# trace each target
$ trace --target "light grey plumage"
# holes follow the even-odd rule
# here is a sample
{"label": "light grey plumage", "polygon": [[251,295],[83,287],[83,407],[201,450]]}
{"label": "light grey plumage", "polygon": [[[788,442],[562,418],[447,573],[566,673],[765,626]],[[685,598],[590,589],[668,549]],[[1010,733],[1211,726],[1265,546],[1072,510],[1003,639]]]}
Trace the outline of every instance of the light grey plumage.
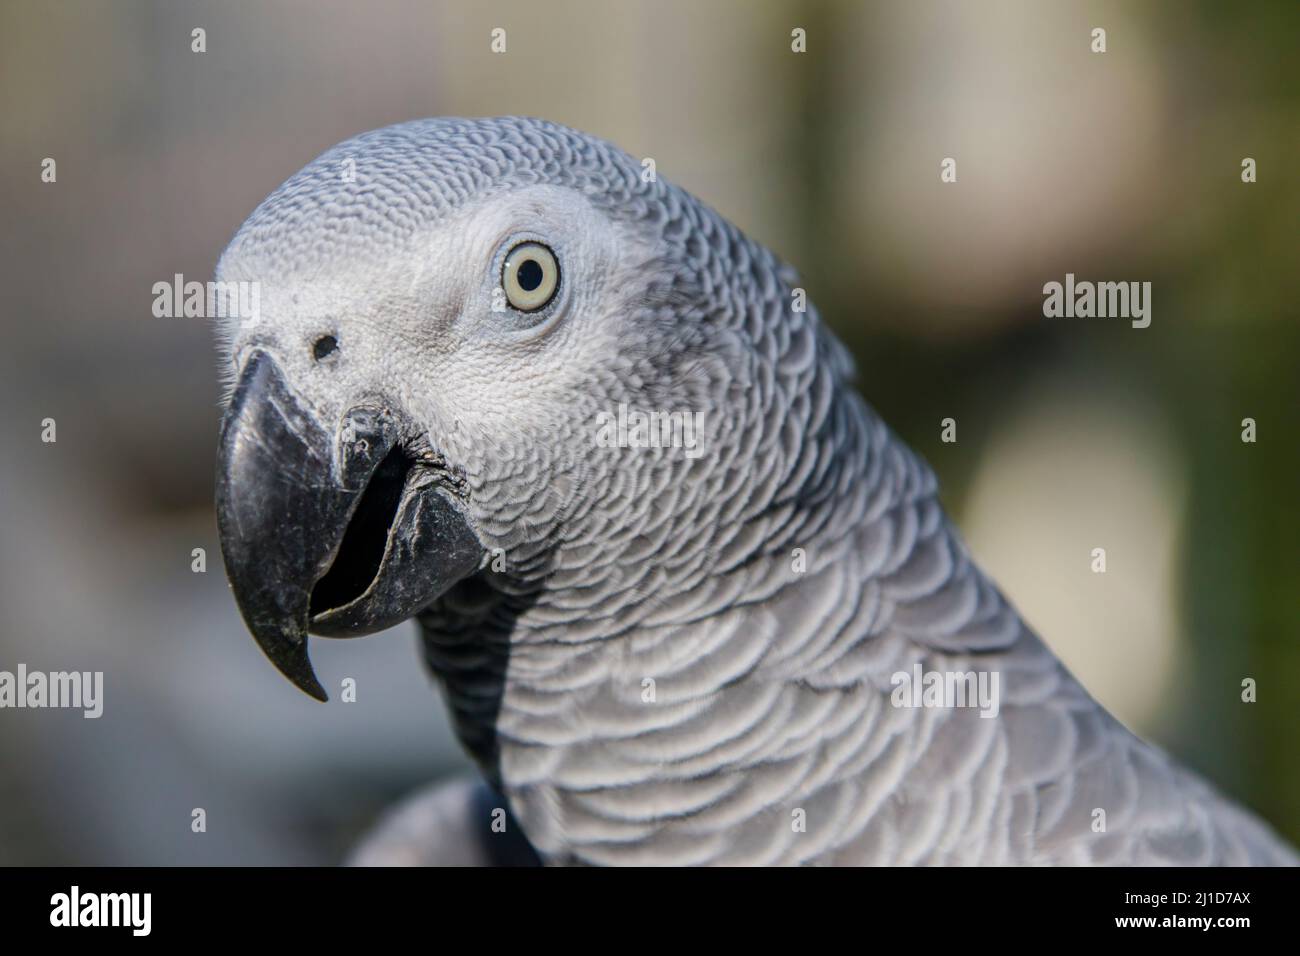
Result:
{"label": "light grey plumage", "polygon": [[[542,120],[514,119],[418,121],[366,134],[334,148],[293,177],[254,212],[222,259],[219,278],[261,281],[263,323],[228,332],[236,366],[255,348],[272,349],[322,420],[337,420],[348,394],[370,388],[398,398],[466,483],[465,503],[485,552],[505,559],[452,588],[421,615],[426,660],[445,687],[459,735],[546,862],[606,864],[981,863],[1282,863],[1296,858],[1268,829],[1124,729],[1089,697],[977,568],[941,510],[932,471],[893,435],[853,389],[851,361],[815,312],[791,310],[795,274],[701,203],[602,141]],[[502,248],[519,235],[550,244],[561,262],[561,301],[539,319],[491,311]],[[891,675],[919,663],[931,671],[998,671],[1002,703],[996,720],[972,710],[891,707]],[[623,403],[635,409],[704,412],[700,458],[677,449],[601,447],[594,422]],[[328,329],[339,336],[338,363],[312,363],[307,342]],[[1093,832],[1094,808],[1106,810],[1106,832]],[[793,569],[793,549],[806,553],[806,572]],[[655,681],[655,702],[643,700],[644,680]],[[807,832],[791,825],[802,809]]]}
{"label": "light grey plumage", "polygon": [[480,780],[457,777],[415,793],[387,811],[350,854],[346,865],[362,867],[464,866],[469,867],[504,866],[535,866],[540,862],[515,823],[509,820],[503,798]]}

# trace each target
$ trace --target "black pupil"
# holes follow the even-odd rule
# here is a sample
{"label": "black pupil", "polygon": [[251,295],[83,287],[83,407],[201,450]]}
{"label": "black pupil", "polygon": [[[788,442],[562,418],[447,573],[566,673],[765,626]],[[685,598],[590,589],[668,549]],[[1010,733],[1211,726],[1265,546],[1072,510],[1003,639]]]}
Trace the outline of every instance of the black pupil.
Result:
{"label": "black pupil", "polygon": [[544,275],[543,267],[534,259],[529,258],[520,264],[517,271],[517,280],[521,288],[530,292],[536,289],[541,285]]}

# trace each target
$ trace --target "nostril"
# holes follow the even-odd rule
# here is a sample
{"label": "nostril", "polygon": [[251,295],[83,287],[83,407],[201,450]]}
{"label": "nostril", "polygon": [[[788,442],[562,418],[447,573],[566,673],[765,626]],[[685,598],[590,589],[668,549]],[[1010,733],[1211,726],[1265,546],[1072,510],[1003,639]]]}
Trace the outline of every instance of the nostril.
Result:
{"label": "nostril", "polygon": [[323,359],[337,350],[338,344],[337,339],[331,335],[327,335],[320,338],[314,343],[313,350],[314,357],[318,361]]}

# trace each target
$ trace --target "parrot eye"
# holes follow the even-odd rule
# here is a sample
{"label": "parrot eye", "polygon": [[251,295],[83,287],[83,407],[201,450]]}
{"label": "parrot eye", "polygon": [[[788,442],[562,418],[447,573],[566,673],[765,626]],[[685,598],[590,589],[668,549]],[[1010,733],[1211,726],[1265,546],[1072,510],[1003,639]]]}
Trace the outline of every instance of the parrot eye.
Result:
{"label": "parrot eye", "polygon": [[509,304],[521,312],[533,312],[542,308],[552,300],[558,287],[560,272],[558,262],[552,251],[541,243],[529,241],[521,243],[510,250],[503,264],[502,285]]}

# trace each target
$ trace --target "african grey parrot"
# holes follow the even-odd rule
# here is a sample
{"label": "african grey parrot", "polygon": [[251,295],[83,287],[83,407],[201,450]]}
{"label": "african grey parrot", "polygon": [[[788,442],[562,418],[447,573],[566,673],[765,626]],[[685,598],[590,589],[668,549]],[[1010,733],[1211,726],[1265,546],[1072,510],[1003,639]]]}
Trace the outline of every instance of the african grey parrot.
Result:
{"label": "african grey parrot", "polygon": [[[458,787],[431,799],[426,817],[481,848],[502,826],[546,864],[1292,864],[1296,855],[1262,824],[1125,729],[1086,693],[976,566],[940,507],[933,472],[885,426],[853,388],[851,359],[810,306],[799,307],[796,274],[702,203],[604,141],[543,120],[430,119],[373,131],[339,144],[293,176],[254,211],[220,259],[218,281],[259,285],[258,321],[228,320],[222,336],[232,378],[219,449],[217,504],[225,567],[246,623],[271,660],[306,693],[325,699],[307,657],[307,632],[349,638],[417,617],[427,663],[443,686],[458,736],[495,792]],[[898,675],[997,675],[997,714],[952,697],[915,698]],[[466,848],[454,861],[488,860],[493,853]],[[432,840],[410,820],[393,831]]]}

